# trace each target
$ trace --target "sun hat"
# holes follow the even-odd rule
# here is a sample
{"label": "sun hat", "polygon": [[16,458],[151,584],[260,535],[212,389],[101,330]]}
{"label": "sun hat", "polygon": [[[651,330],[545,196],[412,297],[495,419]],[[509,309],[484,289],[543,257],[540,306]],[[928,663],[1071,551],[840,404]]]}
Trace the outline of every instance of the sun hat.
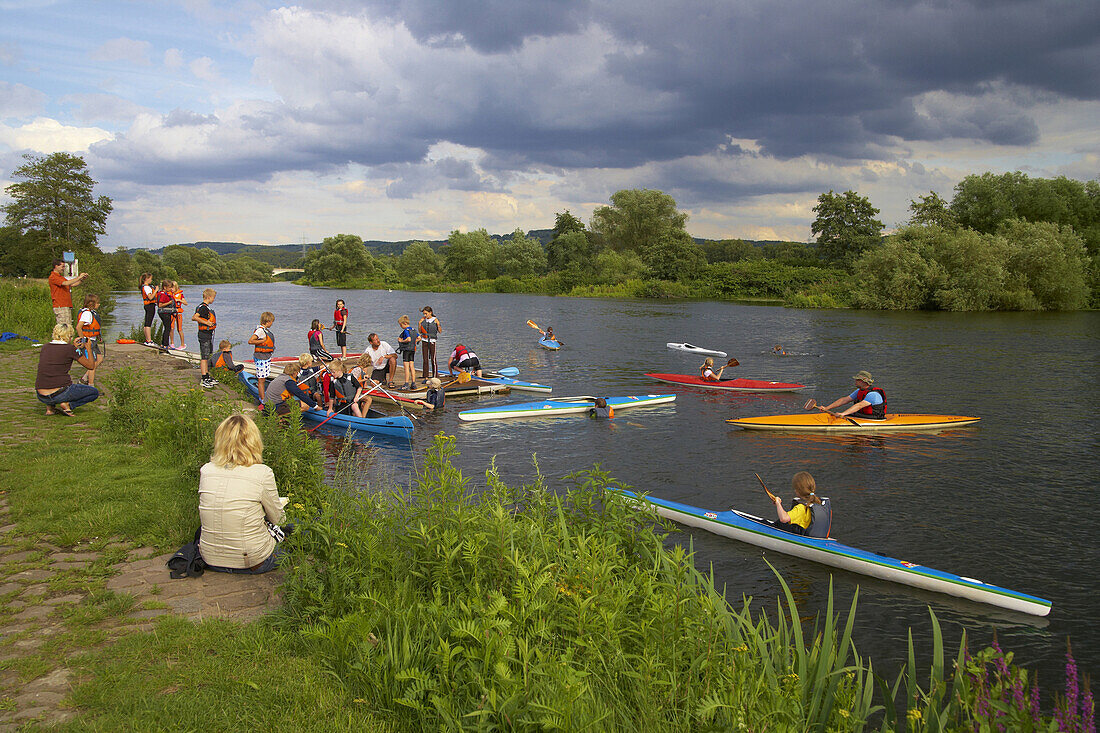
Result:
{"label": "sun hat", "polygon": [[873,384],[874,380],[872,376],[869,372],[865,370],[861,370],[852,379],[862,381],[868,384]]}
{"label": "sun hat", "polygon": [[428,386],[434,389],[439,389],[441,386],[441,380],[437,378],[433,377],[426,380]]}

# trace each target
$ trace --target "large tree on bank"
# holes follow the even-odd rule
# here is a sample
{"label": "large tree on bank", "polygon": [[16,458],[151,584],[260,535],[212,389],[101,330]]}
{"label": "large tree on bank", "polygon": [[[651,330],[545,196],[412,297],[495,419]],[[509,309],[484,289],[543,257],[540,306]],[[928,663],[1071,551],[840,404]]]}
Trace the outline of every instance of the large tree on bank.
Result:
{"label": "large tree on bank", "polygon": [[47,245],[57,250],[68,248],[95,252],[98,237],[105,233],[106,220],[113,207],[111,199],[106,196],[93,197],[93,189],[96,183],[89,173],[84,158],[67,153],[54,153],[44,157],[25,155],[26,163],[13,171],[12,177],[18,181],[7,186],[6,191],[13,200],[2,207],[8,223],[22,234],[36,232],[42,235]]}
{"label": "large tree on bank", "polygon": [[812,210],[818,214],[811,228],[812,233],[817,236],[818,254],[827,264],[850,265],[867,249],[880,242],[884,225],[874,217],[880,212],[868,199],[850,190],[840,195],[831,190],[818,196],[818,203]]}

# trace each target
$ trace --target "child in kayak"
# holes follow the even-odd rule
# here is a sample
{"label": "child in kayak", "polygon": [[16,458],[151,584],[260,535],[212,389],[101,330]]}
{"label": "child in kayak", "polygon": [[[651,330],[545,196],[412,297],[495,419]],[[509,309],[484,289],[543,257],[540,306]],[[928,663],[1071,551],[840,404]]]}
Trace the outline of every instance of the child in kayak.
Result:
{"label": "child in kayak", "polygon": [[362,401],[362,390],[359,380],[349,373],[345,373],[343,361],[335,358],[328,366],[328,370],[322,379],[324,398],[329,414],[348,412],[357,417],[363,417],[360,403],[364,401],[368,410],[372,399],[367,397]]}
{"label": "child in kayak", "polygon": [[319,319],[314,319],[307,334],[309,353],[317,360],[323,362],[327,362],[333,359],[332,355],[325,349],[321,324]]}
{"label": "child in kayak", "polygon": [[808,472],[803,471],[796,473],[792,480],[792,485],[795,495],[790,510],[784,509],[781,497],[776,496],[774,500],[777,516],[776,526],[791,533],[827,539],[831,526],[831,504],[828,498],[817,496],[815,480]]}
{"label": "child in kayak", "polygon": [[725,365],[719,368],[718,372],[716,374],[713,369],[714,361],[712,357],[707,357],[704,361],[700,368],[700,377],[705,381],[715,382],[719,381],[722,373],[726,367]]}

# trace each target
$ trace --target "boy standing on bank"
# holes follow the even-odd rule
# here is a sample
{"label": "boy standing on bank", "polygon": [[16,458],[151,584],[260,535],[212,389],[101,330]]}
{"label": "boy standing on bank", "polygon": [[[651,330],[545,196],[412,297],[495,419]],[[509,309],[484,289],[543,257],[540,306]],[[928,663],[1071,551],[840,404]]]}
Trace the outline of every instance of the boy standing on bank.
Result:
{"label": "boy standing on bank", "polygon": [[275,338],[270,329],[276,319],[272,312],[263,312],[260,317],[260,324],[249,339],[248,344],[254,345],[254,364],[256,371],[260,410],[264,408],[266,380],[270,373],[270,360],[275,349]]}
{"label": "boy standing on bank", "polygon": [[202,301],[196,309],[191,321],[198,322],[198,339],[200,351],[200,377],[201,387],[210,388],[217,386],[218,382],[209,375],[210,360],[213,353],[213,337],[216,326],[216,314],[210,307],[216,296],[216,291],[211,288],[205,288],[202,293]]}

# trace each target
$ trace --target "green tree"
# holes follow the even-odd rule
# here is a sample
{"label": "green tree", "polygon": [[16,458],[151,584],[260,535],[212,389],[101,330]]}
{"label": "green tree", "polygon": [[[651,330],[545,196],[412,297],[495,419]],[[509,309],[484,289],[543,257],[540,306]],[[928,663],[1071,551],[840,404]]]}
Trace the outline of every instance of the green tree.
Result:
{"label": "green tree", "polygon": [[934,191],[930,191],[927,196],[919,196],[917,200],[910,200],[909,209],[912,213],[909,224],[919,226],[939,226],[945,229],[953,229],[958,226],[954,215],[950,209],[948,203],[944,200]]}
{"label": "green tree", "polygon": [[706,262],[701,249],[686,232],[672,232],[667,233],[648,243],[641,251],[641,259],[652,277],[660,279],[681,281],[690,279]]}
{"label": "green tree", "polygon": [[397,259],[396,266],[397,274],[404,283],[411,284],[419,282],[425,283],[437,280],[443,273],[443,258],[425,242],[420,241],[409,244]]}
{"label": "green tree", "polygon": [[89,250],[95,247],[99,236],[105,233],[106,220],[113,208],[111,199],[105,196],[93,197],[93,190],[96,183],[90,176],[84,158],[66,153],[55,153],[44,157],[25,155],[26,163],[14,170],[11,175],[18,182],[7,185],[6,190],[12,201],[2,206],[9,225],[14,227],[21,233],[36,231],[44,235],[46,243],[56,252],[69,247],[78,250]]}
{"label": "green tree", "polygon": [[828,263],[848,265],[855,261],[862,253],[880,241],[884,225],[874,217],[880,212],[868,199],[850,190],[838,195],[831,190],[818,196],[818,204],[812,209],[818,214],[810,229],[817,237],[818,253],[820,258]]}
{"label": "green tree", "polygon": [[729,239],[725,240],[706,242],[701,246],[708,263],[725,262],[734,262],[746,259],[753,259],[763,257],[763,252],[753,244],[740,239]]}
{"label": "green tree", "polygon": [[446,275],[456,280],[467,282],[496,277],[496,256],[499,245],[491,239],[485,229],[480,229],[473,232],[465,233],[454,230],[448,238],[448,244],[441,249],[444,258]]}
{"label": "green tree", "polygon": [[600,207],[593,212],[592,230],[602,237],[607,246],[617,251],[630,250],[643,255],[646,249],[653,246],[664,247],[681,236],[687,236],[685,229],[688,214],[677,211],[675,199],[661,191],[646,189],[619,190],[611,196],[611,205]]}
{"label": "green tree", "polygon": [[1034,307],[1049,310],[1074,310],[1085,305],[1089,297],[1088,272],[1089,261],[1082,239],[1068,226],[1060,227],[1054,223],[1011,220],[1002,225],[998,235],[1005,240],[1007,247],[1006,269],[1008,279],[1019,292],[1025,290],[1033,297]]}
{"label": "green tree", "polygon": [[585,225],[567,210],[556,215],[555,224],[553,228],[554,238],[558,238],[566,234],[576,232],[583,232],[585,229]]}
{"label": "green tree", "polygon": [[519,279],[545,273],[547,266],[547,255],[540,242],[536,239],[527,238],[522,230],[516,228],[510,241],[503,242],[499,247],[498,270],[500,274]]}
{"label": "green tree", "polygon": [[310,251],[304,259],[304,277],[314,282],[342,282],[358,278],[368,278],[378,274],[380,268],[358,235],[339,234],[324,239],[320,249]]}
{"label": "green tree", "polygon": [[592,258],[599,250],[586,231],[571,231],[555,237],[547,246],[546,252],[549,266],[551,270],[558,271],[570,270],[576,273],[590,271]]}
{"label": "green tree", "polygon": [[47,244],[43,233],[34,230],[23,233],[16,227],[12,226],[0,227],[0,275],[42,277],[50,270],[52,261],[56,255]]}

